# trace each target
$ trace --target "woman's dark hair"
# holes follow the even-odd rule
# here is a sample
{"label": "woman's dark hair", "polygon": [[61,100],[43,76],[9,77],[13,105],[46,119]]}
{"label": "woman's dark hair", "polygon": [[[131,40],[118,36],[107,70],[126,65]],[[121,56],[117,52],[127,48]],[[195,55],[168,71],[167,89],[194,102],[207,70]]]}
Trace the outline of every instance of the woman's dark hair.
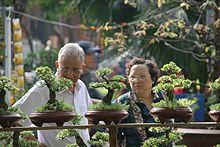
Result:
{"label": "woman's dark hair", "polygon": [[138,57],[134,58],[127,63],[126,66],[126,75],[129,76],[131,68],[133,68],[131,67],[138,64],[142,64],[146,65],[149,71],[149,73],[153,82],[153,85],[154,87],[157,82],[159,74],[159,70],[157,64],[154,62],[150,60],[146,60],[142,58],[136,58]]}

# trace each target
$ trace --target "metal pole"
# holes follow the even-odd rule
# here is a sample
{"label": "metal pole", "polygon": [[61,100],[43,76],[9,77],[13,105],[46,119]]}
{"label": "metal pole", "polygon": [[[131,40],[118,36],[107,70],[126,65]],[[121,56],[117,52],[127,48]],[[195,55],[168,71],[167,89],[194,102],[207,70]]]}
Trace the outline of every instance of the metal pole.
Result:
{"label": "metal pole", "polygon": [[[11,18],[9,17],[5,17],[5,76],[11,79]],[[7,92],[5,98],[6,102],[8,103],[10,98],[10,94],[11,93]]]}

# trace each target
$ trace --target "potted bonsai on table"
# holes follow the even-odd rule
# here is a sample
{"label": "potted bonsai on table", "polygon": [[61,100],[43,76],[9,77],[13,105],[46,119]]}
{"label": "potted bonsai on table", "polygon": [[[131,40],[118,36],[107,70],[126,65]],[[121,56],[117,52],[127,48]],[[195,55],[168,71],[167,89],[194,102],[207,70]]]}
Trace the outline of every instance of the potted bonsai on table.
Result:
{"label": "potted bonsai on table", "polygon": [[158,83],[153,89],[154,92],[159,93],[163,93],[165,97],[164,96],[164,100],[162,100],[156,103],[152,103],[153,107],[150,112],[151,115],[159,118],[160,122],[163,123],[170,118],[179,118],[185,122],[187,122],[192,116],[192,111],[190,107],[188,106],[190,106],[196,102],[196,98],[188,100],[189,99],[183,98],[178,100],[175,98],[174,89],[177,88],[190,88],[192,82],[188,79],[187,79],[182,75],[178,75],[178,73],[182,71],[181,70],[175,63],[171,61],[169,64],[165,64],[161,69],[161,70],[165,74],[158,79]]}
{"label": "potted bonsai on table", "polygon": [[72,81],[68,79],[62,78],[56,78],[52,73],[51,69],[48,67],[38,67],[36,70],[36,74],[38,75],[41,80],[38,86],[43,87],[43,86],[47,86],[49,90],[49,100],[42,106],[38,107],[35,111],[31,113],[30,117],[29,117],[33,124],[37,126],[42,126],[43,123],[53,123],[53,122],[57,124],[57,126],[61,126],[66,122],[70,120],[74,117],[73,108],[71,105],[64,103],[64,101],[58,101],[56,98],[56,92],[57,92],[70,88],[72,85]]}
{"label": "potted bonsai on table", "polygon": [[0,79],[0,125],[4,128],[10,128],[14,123],[22,118],[23,119],[27,119],[27,115],[26,117],[17,107],[12,107],[7,104],[5,99],[6,91],[6,90],[10,91],[14,91],[18,89],[14,86],[13,81],[8,78],[4,76],[1,76]]}
{"label": "potted bonsai on table", "polygon": [[109,75],[114,71],[112,69],[108,68],[104,68],[96,71],[96,72],[102,80],[105,80],[102,82],[94,82],[90,83],[90,87],[95,88],[100,88],[100,87],[104,88],[108,90],[107,95],[103,98],[101,103],[93,104],[90,111],[88,111],[85,115],[92,123],[97,124],[100,122],[98,121],[103,121],[107,124],[111,124],[112,121],[116,124],[120,122],[120,120],[121,120],[128,116],[128,112],[126,111],[128,108],[128,106],[123,104],[112,104],[112,100],[115,90],[126,88],[126,86],[123,81],[126,79],[123,76],[119,75],[112,76],[110,79]]}
{"label": "potted bonsai on table", "polygon": [[[220,122],[220,103],[216,103],[218,104],[213,104],[210,106],[210,110],[209,113],[208,113],[211,118],[216,122]],[[210,89],[216,92],[220,90],[220,77],[218,77],[214,82],[210,84]]]}

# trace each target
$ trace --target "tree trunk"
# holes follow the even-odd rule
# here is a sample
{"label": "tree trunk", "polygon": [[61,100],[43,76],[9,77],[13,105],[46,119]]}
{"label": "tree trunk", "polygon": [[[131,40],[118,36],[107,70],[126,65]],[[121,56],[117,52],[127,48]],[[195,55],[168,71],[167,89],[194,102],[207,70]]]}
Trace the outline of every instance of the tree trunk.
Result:
{"label": "tree trunk", "polygon": [[114,92],[113,88],[112,90],[108,90],[108,92],[106,96],[102,99],[103,104],[107,104],[110,105],[111,103],[111,102]]}

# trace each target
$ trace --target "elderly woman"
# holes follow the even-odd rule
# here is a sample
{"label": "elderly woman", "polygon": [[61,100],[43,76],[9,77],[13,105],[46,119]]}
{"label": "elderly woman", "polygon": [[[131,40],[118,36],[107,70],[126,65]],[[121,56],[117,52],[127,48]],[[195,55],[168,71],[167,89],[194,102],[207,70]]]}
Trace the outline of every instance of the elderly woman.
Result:
{"label": "elderly woman", "polygon": [[[149,113],[152,107],[152,103],[158,101],[162,99],[162,95],[161,94],[157,94],[152,92],[152,88],[156,83],[158,78],[159,70],[156,64],[150,60],[146,60],[141,58],[135,58],[131,60],[126,65],[126,72],[128,80],[131,90],[128,92],[122,95],[118,98],[117,97],[116,102],[121,103],[125,103],[129,105],[130,106],[128,110],[129,116],[120,123],[151,123],[155,121]],[[133,147],[138,147],[142,145],[143,141],[149,137],[156,135],[152,132],[149,131],[148,128],[142,127],[139,127],[135,128],[120,128],[118,132],[118,136],[119,142],[122,146]]]}

